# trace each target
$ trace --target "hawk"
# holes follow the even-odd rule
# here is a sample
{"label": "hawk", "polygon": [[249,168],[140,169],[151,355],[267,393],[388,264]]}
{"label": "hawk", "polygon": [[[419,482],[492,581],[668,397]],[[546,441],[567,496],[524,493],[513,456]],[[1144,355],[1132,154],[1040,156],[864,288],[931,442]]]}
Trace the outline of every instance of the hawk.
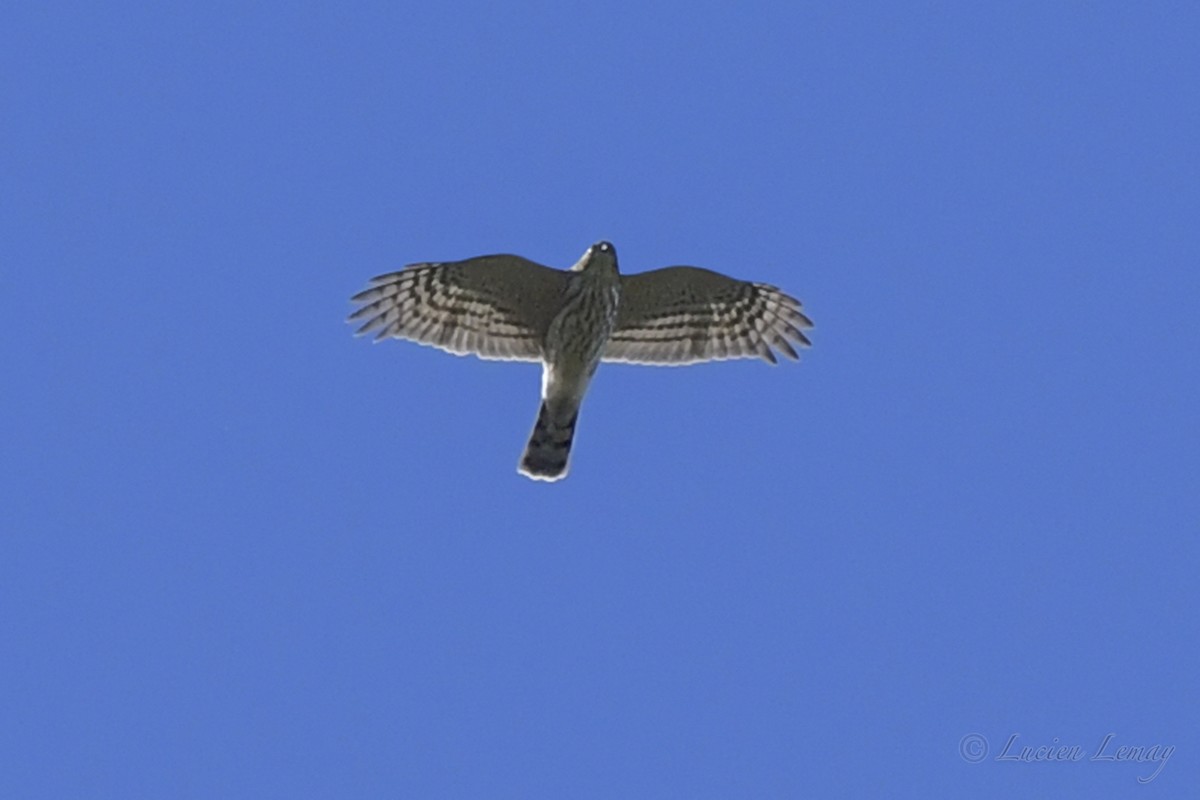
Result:
{"label": "hawk", "polygon": [[361,305],[347,320],[363,322],[356,335],[376,332],[376,341],[388,338],[406,339],[461,355],[473,354],[481,358],[540,362],[543,366],[541,403],[531,437],[519,463],[519,472],[535,480],[554,481],[565,477],[580,405],[600,361],[661,365],[679,365],[723,359],[756,358],[776,364],[775,350],[793,360],[799,359],[794,345],[806,347],[812,344],[803,332],[812,326],[799,301],[771,285],[738,280],[703,268],[674,266],[631,275],[619,274],[615,247],[603,240],[591,246],[571,268],[561,271],[515,255],[489,255],[451,262],[418,263],[371,279],[369,287],[351,299]]}

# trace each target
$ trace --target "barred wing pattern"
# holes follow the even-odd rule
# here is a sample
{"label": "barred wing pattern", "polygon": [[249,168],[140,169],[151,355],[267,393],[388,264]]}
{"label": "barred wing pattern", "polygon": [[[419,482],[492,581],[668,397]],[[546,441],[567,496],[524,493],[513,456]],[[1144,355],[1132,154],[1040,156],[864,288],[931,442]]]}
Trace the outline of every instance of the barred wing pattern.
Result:
{"label": "barred wing pattern", "polygon": [[376,330],[376,341],[391,337],[410,340],[460,355],[474,354],[484,359],[541,361],[543,339],[554,314],[560,309],[569,274],[514,255],[491,255],[454,262],[412,264],[400,271],[374,277],[370,287],[351,298],[362,306],[350,315],[349,320],[366,320],[356,333],[362,335]]}
{"label": "barred wing pattern", "polygon": [[806,347],[811,344],[803,332],[813,324],[800,310],[802,303],[770,285],[741,281],[702,268],[677,266],[622,277],[622,290],[616,325],[603,356],[603,360],[663,365],[680,365],[713,360],[759,357],[773,364],[777,362],[774,348],[793,360],[799,358],[792,343]]}

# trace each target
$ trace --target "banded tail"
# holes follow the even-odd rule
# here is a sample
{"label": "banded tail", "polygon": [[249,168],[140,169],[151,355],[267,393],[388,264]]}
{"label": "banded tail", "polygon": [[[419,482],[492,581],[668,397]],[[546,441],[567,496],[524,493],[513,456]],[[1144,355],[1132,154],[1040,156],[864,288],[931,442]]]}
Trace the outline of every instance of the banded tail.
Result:
{"label": "banded tail", "polygon": [[554,481],[564,478],[567,474],[569,457],[579,409],[577,404],[551,409],[544,400],[540,406],[536,422],[528,444],[520,463],[518,472],[535,480]]}

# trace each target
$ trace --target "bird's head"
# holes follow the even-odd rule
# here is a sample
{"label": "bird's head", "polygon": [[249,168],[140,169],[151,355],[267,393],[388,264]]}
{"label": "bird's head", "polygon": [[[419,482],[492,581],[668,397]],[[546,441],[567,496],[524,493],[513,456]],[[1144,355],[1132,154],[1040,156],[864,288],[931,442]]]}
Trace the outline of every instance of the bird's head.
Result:
{"label": "bird's head", "polygon": [[589,247],[574,269],[580,271],[596,268],[617,271],[617,258],[615,248],[610,242],[601,241]]}

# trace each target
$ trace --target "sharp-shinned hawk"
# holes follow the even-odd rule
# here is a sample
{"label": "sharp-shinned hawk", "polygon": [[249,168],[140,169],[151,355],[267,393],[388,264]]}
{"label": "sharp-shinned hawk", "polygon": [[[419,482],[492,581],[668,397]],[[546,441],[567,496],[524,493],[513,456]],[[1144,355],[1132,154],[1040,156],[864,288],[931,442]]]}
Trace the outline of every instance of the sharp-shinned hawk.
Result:
{"label": "sharp-shinned hawk", "polygon": [[485,359],[534,361],[543,363],[542,400],[533,431],[518,470],[532,479],[552,481],[565,477],[579,407],[600,361],[676,365],[735,358],[759,358],[776,364],[775,349],[794,360],[799,358],[793,345],[810,346],[804,331],[813,325],[801,311],[801,303],[773,286],[737,280],[705,269],[683,266],[669,267],[634,275],[619,275],[615,250],[609,242],[598,242],[568,272],[551,268],[514,255],[489,255],[455,262],[421,263],[371,279],[370,287],[351,298],[362,305],[348,319],[365,321],[356,333],[376,332],[376,341],[391,337],[410,340],[462,355],[473,354]]}

